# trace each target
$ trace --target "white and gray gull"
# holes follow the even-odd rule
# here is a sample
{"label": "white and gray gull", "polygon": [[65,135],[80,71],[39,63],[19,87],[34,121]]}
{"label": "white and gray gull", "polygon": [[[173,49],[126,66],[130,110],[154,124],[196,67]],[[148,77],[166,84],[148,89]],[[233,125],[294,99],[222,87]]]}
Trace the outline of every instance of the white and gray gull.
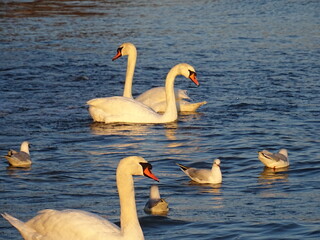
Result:
{"label": "white and gray gull", "polygon": [[261,162],[266,166],[273,169],[280,168],[288,167],[289,165],[288,151],[285,149],[280,149],[278,153],[272,153],[266,150],[259,151],[258,153],[258,157]]}
{"label": "white and gray gull", "polygon": [[177,164],[186,175],[190,177],[193,181],[200,183],[218,184],[222,182],[222,174],[220,168],[220,159],[215,159],[213,165],[211,169],[199,169],[185,166],[177,163]]}
{"label": "white and gray gull", "polygon": [[30,156],[29,149],[29,143],[28,141],[24,141],[21,145],[20,152],[18,152],[14,150],[9,150],[7,155],[4,156],[7,160],[9,164],[10,165],[14,167],[30,167],[32,163]]}
{"label": "white and gray gull", "polygon": [[161,215],[167,214],[168,210],[169,212],[168,204],[165,199],[161,198],[160,195],[158,185],[152,185],[150,188],[150,194],[149,199],[145,205],[144,210],[146,213],[158,215],[158,214]]}

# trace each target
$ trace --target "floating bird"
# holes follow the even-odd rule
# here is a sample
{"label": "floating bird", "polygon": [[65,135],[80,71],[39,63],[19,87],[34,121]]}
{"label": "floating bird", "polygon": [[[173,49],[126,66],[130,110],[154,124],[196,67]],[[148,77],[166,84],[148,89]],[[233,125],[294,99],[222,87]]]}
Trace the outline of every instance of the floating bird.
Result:
{"label": "floating bird", "polygon": [[165,214],[169,211],[168,204],[164,199],[160,197],[159,189],[157,185],[152,185],[150,188],[150,194],[149,199],[144,208],[144,210],[146,213],[157,214],[161,215]]}
{"label": "floating bird", "polygon": [[30,156],[29,149],[29,142],[27,141],[23,141],[20,148],[20,152],[18,152],[14,150],[9,150],[7,155],[3,157],[5,157],[10,165],[14,167],[22,167],[22,168],[26,167],[30,167],[32,163]]}
{"label": "floating bird", "polygon": [[213,165],[211,169],[199,169],[185,166],[177,163],[177,164],[186,175],[190,177],[193,181],[200,183],[206,183],[217,184],[222,182],[222,174],[220,168],[220,159],[215,159]]}
{"label": "floating bird", "polygon": [[261,162],[266,166],[270,168],[275,168],[273,169],[280,168],[289,167],[288,151],[285,149],[280,149],[278,153],[272,153],[266,150],[260,151],[258,153],[258,157]]}
{"label": "floating bird", "polygon": [[167,75],[166,79],[165,88],[167,100],[167,104],[165,112],[163,114],[159,114],[149,107],[131,98],[123,97],[115,97],[99,98],[93,99],[87,102],[89,106],[89,112],[94,121],[108,123],[168,123],[176,121],[178,117],[176,102],[174,91],[174,82],[177,75],[182,75],[190,79],[198,86],[199,85],[194,68],[188,64],[184,63],[180,63],[172,68]]}
{"label": "floating bird", "polygon": [[133,175],[143,175],[153,179],[159,181],[157,177],[151,172],[152,167],[144,158],[136,156],[132,156],[123,159],[119,162],[116,173],[116,179],[120,202],[121,215],[120,216],[120,228],[107,220],[95,214],[89,212],[78,210],[72,210],[70,209],[61,211],[49,209],[40,211],[38,215],[26,222],[23,222],[6,213],[1,215],[12,224],[16,228],[17,228],[25,240],[41,239],[60,240],[106,240],[135,239],[140,240],[144,239],[144,235],[140,226],[137,214],[134,189]]}
{"label": "floating bird", "polygon": [[[117,53],[112,59],[113,61],[123,56],[128,55],[128,60],[126,74],[125,85],[123,95],[125,97],[132,98],[132,85],[137,56],[137,51],[135,45],[131,43],[124,43],[117,48]],[[134,99],[148,106],[157,112],[164,112],[167,104],[165,87],[155,87],[145,91]],[[206,101],[193,103],[182,99],[186,99],[190,100],[190,98],[187,94],[187,91],[185,90],[174,88],[175,94],[177,110],[179,112],[194,112],[201,106],[207,103]]]}

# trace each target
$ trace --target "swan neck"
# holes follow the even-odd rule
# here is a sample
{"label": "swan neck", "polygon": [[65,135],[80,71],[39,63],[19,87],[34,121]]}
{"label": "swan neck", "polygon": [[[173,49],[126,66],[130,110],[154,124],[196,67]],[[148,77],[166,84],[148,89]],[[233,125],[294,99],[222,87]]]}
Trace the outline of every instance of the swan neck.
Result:
{"label": "swan neck", "polygon": [[137,52],[136,50],[132,50],[128,55],[127,66],[125,82],[124,90],[123,95],[125,97],[132,98],[132,85],[134,74],[135,66],[136,64]]}
{"label": "swan neck", "polygon": [[180,75],[177,70],[176,68],[172,68],[167,75],[165,85],[166,98],[167,104],[166,109],[163,115],[168,121],[174,121],[176,120],[178,115],[177,112],[176,102],[174,90],[174,82],[177,75]]}
{"label": "swan neck", "polygon": [[120,222],[121,230],[122,234],[126,236],[135,235],[140,236],[134,239],[143,239],[143,233],[139,223],[138,218],[135,199],[134,184],[132,175],[125,172],[126,169],[122,169],[125,171],[121,171],[121,169],[117,169],[117,186],[119,195],[120,203]]}

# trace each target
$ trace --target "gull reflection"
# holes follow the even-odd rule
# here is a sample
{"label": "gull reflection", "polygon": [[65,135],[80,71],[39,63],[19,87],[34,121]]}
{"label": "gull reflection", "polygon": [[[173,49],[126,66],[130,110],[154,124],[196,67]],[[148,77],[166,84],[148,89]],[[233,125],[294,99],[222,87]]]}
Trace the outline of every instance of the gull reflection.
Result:
{"label": "gull reflection", "polygon": [[23,176],[31,174],[30,173],[30,169],[31,171],[32,167],[22,168],[10,166],[9,166],[5,169],[7,169],[7,174],[12,177],[15,178],[19,178]]}
{"label": "gull reflection", "polygon": [[213,199],[212,208],[220,209],[218,208],[223,208],[224,206],[223,202],[224,200],[221,193],[221,188],[222,184],[221,183],[217,184],[201,184],[194,181],[189,181],[188,185],[191,186],[197,186],[199,194],[206,193],[204,194],[208,193],[212,195],[212,199],[211,197],[212,201]]}
{"label": "gull reflection", "polygon": [[279,181],[286,182],[288,178],[288,167],[276,169],[265,167],[263,171],[260,174],[259,178],[259,182],[263,184],[271,184],[277,181]]}

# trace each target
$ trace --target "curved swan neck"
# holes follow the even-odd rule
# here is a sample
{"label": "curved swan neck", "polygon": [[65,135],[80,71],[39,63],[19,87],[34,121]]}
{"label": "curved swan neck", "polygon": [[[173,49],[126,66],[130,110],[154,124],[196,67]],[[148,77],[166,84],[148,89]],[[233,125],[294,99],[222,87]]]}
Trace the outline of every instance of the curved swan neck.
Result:
{"label": "curved swan neck", "polygon": [[137,55],[137,50],[134,48],[132,48],[128,54],[127,67],[125,82],[124,90],[123,95],[125,97],[132,98],[132,85],[134,74],[135,67],[136,63]]}
{"label": "curved swan neck", "polygon": [[121,211],[120,216],[121,232],[125,235],[129,236],[136,235],[137,237],[133,239],[144,239],[142,230],[139,223],[138,218],[135,200],[134,183],[132,175],[125,172],[125,169],[121,168],[117,169],[116,179],[120,202],[120,207]]}
{"label": "curved swan neck", "polygon": [[176,120],[178,115],[177,112],[176,102],[174,90],[174,83],[176,76],[181,75],[180,69],[179,69],[178,65],[171,69],[167,75],[165,84],[165,88],[167,105],[165,111],[163,115],[164,118],[168,118],[172,119],[172,121]]}

